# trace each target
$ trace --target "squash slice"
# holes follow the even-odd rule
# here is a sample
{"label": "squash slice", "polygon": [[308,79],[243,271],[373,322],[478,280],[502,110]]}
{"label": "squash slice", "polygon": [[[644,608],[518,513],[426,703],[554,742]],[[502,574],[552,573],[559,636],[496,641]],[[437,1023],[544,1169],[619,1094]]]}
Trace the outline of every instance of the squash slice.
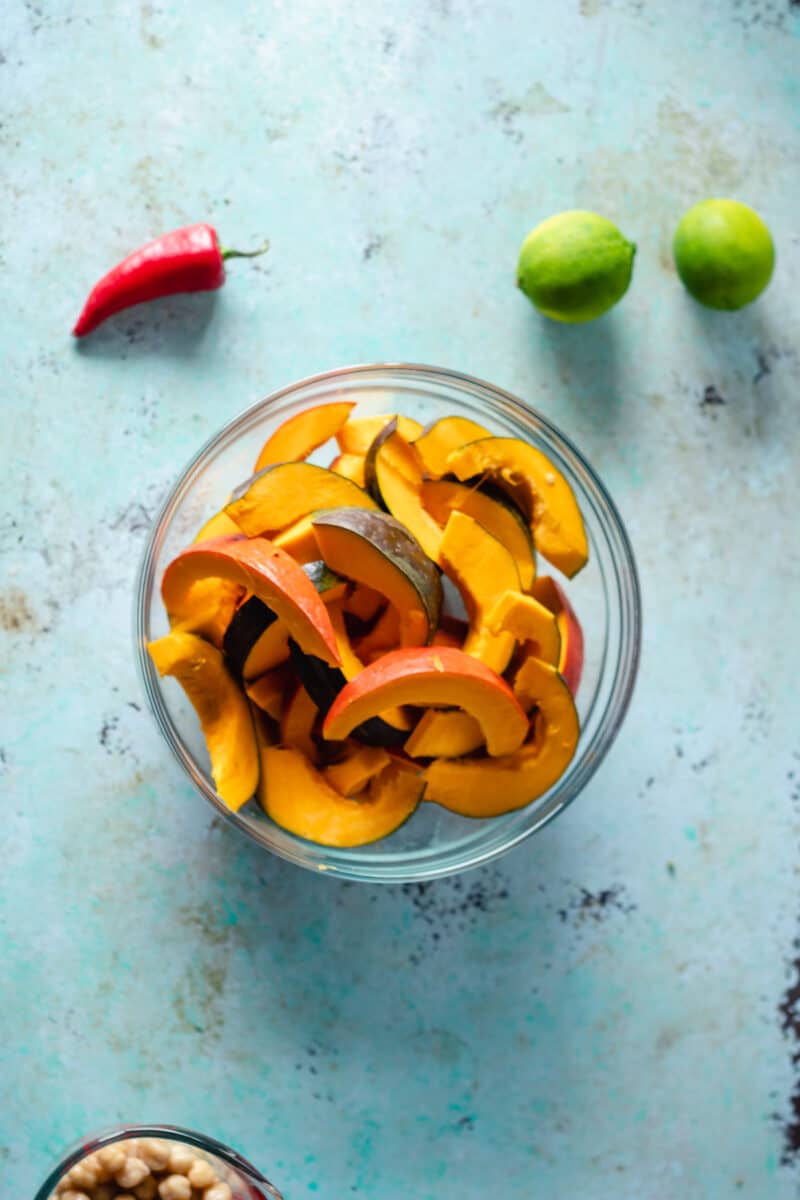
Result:
{"label": "squash slice", "polygon": [[304,462],[290,462],[267,467],[238,488],[225,510],[244,533],[251,537],[272,534],[285,529],[303,517],[318,511],[343,506],[371,509],[378,507],[366,492],[344,476],[320,466]]}
{"label": "squash slice", "polygon": [[375,439],[390,422],[395,421],[398,431],[411,442],[421,434],[423,428],[419,422],[401,415],[393,414],[382,414],[370,416],[350,418],[336,434],[336,439],[341,451],[345,453],[365,456]]}
{"label": "squash slice", "polygon": [[286,699],[291,692],[292,681],[294,674],[288,662],[272,669],[246,685],[245,690],[248,697],[255,706],[275,721],[280,721],[281,716]]}
{"label": "squash slice", "polygon": [[326,767],[323,772],[326,781],[342,795],[352,797],[363,791],[373,777],[390,764],[391,760],[387,752],[381,747],[360,746],[356,744],[350,748],[346,757],[341,761]]}
{"label": "squash slice", "polygon": [[516,564],[523,590],[529,590],[534,581],[536,573],[535,551],[529,526],[523,514],[505,494],[489,485],[478,487],[443,479],[423,482],[420,491],[421,502],[440,526],[445,527],[452,511],[459,511],[471,517],[496,538],[511,554]]}
{"label": "squash slice", "polygon": [[448,455],[454,450],[478,439],[490,436],[489,431],[475,421],[461,416],[449,416],[430,423],[413,442],[425,472],[431,479],[438,479],[447,473],[450,469],[447,464]]}
{"label": "squash slice", "polygon": [[408,648],[388,653],[367,667],[340,692],[323,722],[323,737],[330,740],[345,739],[356,726],[392,706],[408,704],[421,706],[459,707],[473,715],[480,724],[490,755],[509,754],[521,745],[528,727],[527,718],[507,683],[482,663],[462,651],[448,647]]}
{"label": "squash slice", "polygon": [[311,452],[335,435],[348,418],[356,402],[335,402],[316,406],[288,418],[270,436],[262,447],[254,468],[255,473],[269,465],[305,459]]}
{"label": "squash slice", "polygon": [[148,650],[160,676],[176,677],[197,713],[208,750],[212,775],[217,792],[229,808],[236,811],[253,796],[259,781],[259,757],[253,721],[247,699],[226,669],[221,652],[193,634],[173,632],[148,644]]}
{"label": "squash slice", "polygon": [[399,613],[401,625],[401,642],[405,645],[419,645],[428,641],[437,626],[442,602],[441,581],[437,570],[408,530],[387,514],[350,508],[340,508],[315,515],[312,521],[323,559],[332,569],[354,581],[365,584],[384,595]]}
{"label": "squash slice", "polygon": [[519,643],[531,643],[531,651],[537,657],[555,666],[559,664],[562,640],[559,626],[554,613],[533,597],[509,590],[498,593],[485,615],[485,624],[488,631],[496,635],[502,632],[510,633]]}
{"label": "squash slice", "polygon": [[467,713],[456,709],[443,711],[429,708],[422,716],[404,745],[404,752],[413,757],[435,757],[456,758],[472,752],[484,745],[484,735],[476,719]]}
{"label": "squash slice", "polygon": [[368,492],[380,505],[405,526],[432,561],[437,562],[441,530],[438,524],[423,506],[420,495],[423,479],[421,464],[415,450],[397,430],[396,422],[392,421],[381,432],[372,444],[366,458],[365,479]]}
{"label": "squash slice", "polygon": [[338,664],[338,652],[329,616],[314,585],[303,570],[288,554],[265,539],[239,537],[222,537],[203,542],[185,549],[166,567],[160,592],[169,615],[184,612],[193,585],[205,578],[225,579],[238,584],[255,595],[285,623],[291,636],[306,650],[333,664]]}
{"label": "squash slice", "polygon": [[566,479],[540,450],[516,438],[487,437],[469,443],[451,452],[447,459],[447,470],[461,480],[483,477],[494,482],[512,497],[528,518],[536,547],[546,559],[569,577],[574,576],[588,561],[588,542],[582,517],[573,492]]}
{"label": "squash slice", "polygon": [[318,755],[317,747],[312,735],[319,711],[313,700],[302,684],[298,684],[286,703],[280,719],[280,736],[282,745],[301,751],[310,762],[316,762]]}
{"label": "squash slice", "polygon": [[423,779],[391,764],[372,779],[363,798],[352,799],[342,796],[300,752],[292,749],[265,747],[261,755],[262,772],[258,795],[265,812],[275,823],[289,832],[318,844],[345,848],[368,844],[387,836],[403,825],[417,807],[424,791]]}
{"label": "squash slice", "polygon": [[515,752],[501,757],[457,760],[438,758],[424,771],[427,784],[425,798],[464,816],[477,818],[494,817],[525,806],[541,796],[562,776],[573,756],[579,739],[579,722],[570,691],[553,667],[530,657],[523,665],[514,681],[515,692],[525,708],[535,707],[530,739]]}
{"label": "squash slice", "polygon": [[547,575],[536,581],[534,595],[538,601],[554,614],[560,634],[560,647],[557,660],[543,655],[547,661],[556,663],[559,672],[574,696],[577,692],[582,676],[584,661],[584,640],[582,628],[574,609],[564,591],[557,582]]}
{"label": "squash slice", "polygon": [[365,487],[365,457],[362,455],[343,453],[335,457],[329,465],[329,469],[349,479],[361,487]]}

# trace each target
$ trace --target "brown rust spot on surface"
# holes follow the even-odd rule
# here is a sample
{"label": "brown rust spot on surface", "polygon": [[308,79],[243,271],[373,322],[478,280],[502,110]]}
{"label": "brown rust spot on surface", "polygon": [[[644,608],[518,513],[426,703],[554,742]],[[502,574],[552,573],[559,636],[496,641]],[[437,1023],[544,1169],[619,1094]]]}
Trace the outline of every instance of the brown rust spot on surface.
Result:
{"label": "brown rust spot on surface", "polygon": [[26,595],[20,588],[10,587],[0,594],[0,629],[12,633],[36,630],[37,620]]}

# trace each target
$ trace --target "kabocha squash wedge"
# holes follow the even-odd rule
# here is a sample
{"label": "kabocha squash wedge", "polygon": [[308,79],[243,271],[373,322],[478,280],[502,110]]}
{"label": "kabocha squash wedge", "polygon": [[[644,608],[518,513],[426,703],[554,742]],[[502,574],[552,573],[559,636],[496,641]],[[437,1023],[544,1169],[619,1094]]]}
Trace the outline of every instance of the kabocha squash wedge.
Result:
{"label": "kabocha squash wedge", "polygon": [[538,657],[554,666],[558,666],[561,652],[561,633],[555,614],[533,597],[511,590],[498,593],[485,613],[485,627],[492,634],[509,633],[519,642],[532,644],[531,651]]}
{"label": "kabocha squash wedge", "polygon": [[336,439],[340,449],[344,453],[365,456],[375,439],[389,423],[396,420],[396,427],[401,434],[411,442],[422,433],[422,427],[420,423],[410,418],[397,414],[383,414],[353,418],[350,418],[336,434]]}
{"label": "kabocha squash wedge", "polygon": [[319,551],[310,516],[306,515],[272,537],[273,544],[284,550],[300,564],[311,563],[319,558]]}
{"label": "kabocha squash wedge", "polygon": [[245,685],[246,694],[253,704],[275,721],[279,721],[286,701],[291,692],[294,673],[289,663],[284,663]]}
{"label": "kabocha squash wedge", "polygon": [[319,710],[311,697],[302,684],[298,684],[285,703],[280,721],[280,737],[282,745],[301,751],[310,762],[315,762],[318,756],[317,749],[312,734]]}
{"label": "kabocha squash wedge", "polygon": [[177,632],[193,633],[209,641],[218,649],[222,649],[225,632],[245,594],[245,588],[235,581],[209,577],[197,580],[185,593],[178,608],[168,614],[171,628]]}
{"label": "kabocha squash wedge", "polygon": [[452,511],[458,511],[473,518],[498,540],[511,554],[516,564],[522,589],[529,590],[536,576],[535,550],[530,528],[523,514],[511,500],[497,488],[470,486],[450,480],[423,481],[420,491],[421,502],[440,526],[445,527]]}
{"label": "kabocha squash wedge", "polygon": [[344,759],[325,768],[323,773],[327,782],[342,795],[352,797],[362,792],[372,778],[391,763],[390,755],[382,748],[352,744],[348,749],[348,753]]}
{"label": "kabocha squash wedge", "polygon": [[459,590],[470,618],[468,634],[462,649],[501,674],[509,664],[516,644],[513,634],[500,630],[493,632],[487,624],[486,615],[499,591],[520,591],[520,580],[516,564],[510,553],[496,538],[470,517],[455,510],[450,516],[440,544],[440,561],[445,572]]}
{"label": "kabocha squash wedge", "polygon": [[365,491],[344,476],[320,466],[304,462],[291,462],[267,467],[238,488],[224,510],[249,537],[276,533],[316,511],[344,506],[373,509],[378,507]]}
{"label": "kabocha squash wedge", "polygon": [[185,607],[190,589],[199,579],[220,578],[237,583],[263,601],[286,625],[290,634],[302,648],[334,665],[338,664],[338,651],[328,613],[314,585],[302,569],[288,554],[265,539],[240,537],[214,539],[189,547],[176,556],[167,567],[162,580],[161,593],[168,614],[180,613]]}
{"label": "kabocha squash wedge", "polygon": [[386,599],[381,593],[363,584],[354,584],[349,594],[345,599],[343,604],[344,612],[355,618],[365,626],[377,619],[386,604]]}
{"label": "kabocha squash wedge", "polygon": [[490,755],[509,754],[523,742],[528,726],[527,718],[507,683],[482,663],[462,651],[447,647],[431,648],[408,648],[391,652],[366,668],[339,693],[324,721],[322,732],[325,739],[338,740],[347,737],[356,726],[392,706],[408,704],[422,706],[459,707],[473,715],[480,724]]}
{"label": "kabocha squash wedge", "polygon": [[361,487],[365,487],[365,457],[362,455],[343,453],[335,457],[329,465],[329,469],[351,480]]}
{"label": "kabocha squash wedge", "polygon": [[241,532],[236,524],[224,510],[213,515],[200,529],[193,540],[195,543],[221,536],[237,535]]}
{"label": "kabocha squash wedge", "polygon": [[529,520],[537,550],[550,562],[569,577],[574,576],[588,561],[588,542],[582,517],[570,485],[549,459],[538,449],[518,439],[498,437],[487,437],[469,443],[451,452],[447,458],[447,470],[461,480],[484,477],[494,482],[511,496]]}
{"label": "kabocha squash wedge", "polygon": [[531,657],[523,665],[514,681],[515,692],[525,708],[535,708],[529,740],[513,753],[496,758],[437,759],[425,769],[426,798],[464,816],[478,818],[498,816],[525,806],[541,796],[562,776],[573,756],[579,739],[579,723],[571,693],[554,668]]}
{"label": "kabocha squash wedge", "polygon": [[199,637],[186,633],[173,632],[148,644],[148,650],[160,676],[173,676],[180,683],[198,716],[209,753],[212,775],[217,792],[230,809],[236,811],[254,795],[259,779],[259,758],[255,732],[248,701],[226,669],[221,653]]}
{"label": "kabocha squash wedge", "polygon": [[582,628],[575,612],[565,592],[555,580],[548,576],[544,576],[535,582],[534,595],[537,600],[554,614],[560,634],[560,648],[558,658],[554,660],[548,657],[547,661],[556,662],[559,672],[574,696],[577,692],[582,677],[584,660],[584,640]]}
{"label": "kabocha squash wedge", "polygon": [[431,479],[437,479],[448,473],[447,458],[452,451],[475,440],[490,436],[490,432],[473,420],[460,416],[450,416],[436,420],[425,427],[413,443],[425,472]]}
{"label": "kabocha squash wedge", "polygon": [[422,505],[420,493],[423,481],[421,465],[414,449],[396,428],[396,422],[392,420],[375,439],[366,457],[365,482],[370,495],[414,536],[431,561],[437,562],[441,530],[439,525]]}
{"label": "kabocha squash wedge", "polygon": [[305,459],[307,455],[334,436],[347,420],[355,406],[355,402],[334,402],[313,407],[291,417],[282,423],[266,441],[260,452],[253,471],[257,472],[269,465]]}
{"label": "kabocha squash wedge", "polygon": [[442,602],[442,587],[438,571],[406,528],[387,514],[350,508],[340,508],[316,514],[312,521],[323,559],[332,569],[354,581],[365,584],[384,595],[400,615],[402,645],[419,645],[428,641],[437,626]]}
{"label": "kabocha squash wedge", "polygon": [[388,651],[399,648],[401,643],[401,621],[400,614],[397,608],[388,604],[370,631],[360,637],[355,641],[354,646],[356,652],[363,663],[368,664]]}
{"label": "kabocha squash wedge", "polygon": [[425,788],[422,779],[390,764],[371,781],[365,794],[356,800],[342,796],[302,754],[293,749],[265,747],[261,755],[262,772],[258,795],[264,811],[277,825],[298,836],[319,844],[344,848],[368,844],[387,836],[405,823],[417,807]]}
{"label": "kabocha squash wedge", "polygon": [[471,753],[485,744],[483,733],[478,721],[468,713],[455,709],[446,711],[430,709],[423,714],[404,745],[404,752],[412,757],[431,758],[439,757],[456,758]]}

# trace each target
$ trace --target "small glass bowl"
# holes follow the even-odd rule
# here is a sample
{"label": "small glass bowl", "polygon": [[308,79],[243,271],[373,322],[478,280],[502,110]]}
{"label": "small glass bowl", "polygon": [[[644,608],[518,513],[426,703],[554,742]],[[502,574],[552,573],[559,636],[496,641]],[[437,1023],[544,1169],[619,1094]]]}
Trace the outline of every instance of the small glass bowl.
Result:
{"label": "small glass bowl", "polygon": [[[149,704],[162,734],[191,781],[225,820],[238,827],[265,848],[303,867],[353,880],[392,883],[426,880],[478,866],[506,852],[558,815],[587,784],[611,746],[624,718],[636,677],[640,644],[641,608],[639,584],[631,546],[618,511],[597,475],[570,442],[545,418],[517,398],[485,382],[448,370],[408,364],[383,364],[342,368],[309,378],[277,392],[242,413],[202,447],[177,480],[158,513],[144,551],[135,594],[135,641],[137,658]],[[275,826],[253,800],[237,813],[231,812],[215,791],[197,718],[174,679],[160,680],[146,650],[147,642],[169,631],[158,588],[165,566],[194,536],[203,523],[223,506],[234,487],[249,477],[263,442],[282,421],[308,407],[345,398],[357,402],[356,415],[399,412],[425,423],[455,413],[476,419],[493,433],[525,439],[546,453],[571,484],[584,517],[590,548],[590,561],[572,581],[562,581],[584,629],[586,652],[583,677],[576,699],[582,730],[576,753],[564,774],[548,792],[526,808],[492,819],[472,821],[425,802],[402,828],[382,841],[356,849],[329,848],[310,843]],[[326,464],[336,452],[335,446],[316,453],[312,459]],[[539,568],[560,578],[543,560]]]}
{"label": "small glass bowl", "polygon": [[50,1200],[63,1176],[85,1158],[114,1143],[143,1138],[174,1142],[199,1152],[198,1156],[207,1159],[215,1169],[218,1176],[229,1184],[234,1200],[283,1200],[282,1194],[251,1164],[232,1149],[208,1136],[178,1127],[155,1125],[126,1125],[88,1136],[70,1148],[50,1173],[33,1200]]}

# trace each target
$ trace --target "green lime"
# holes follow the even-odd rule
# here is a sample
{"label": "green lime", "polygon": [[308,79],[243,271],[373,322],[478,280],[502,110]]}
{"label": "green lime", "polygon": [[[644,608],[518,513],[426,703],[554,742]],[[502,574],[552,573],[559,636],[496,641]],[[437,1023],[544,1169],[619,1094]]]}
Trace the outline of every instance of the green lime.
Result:
{"label": "green lime", "polygon": [[636,246],[624,238],[613,222],[589,211],[571,210],[550,217],[533,229],[524,240],[520,252],[517,273],[518,286],[540,311],[552,319],[572,323],[589,321],[603,314],[621,299],[630,283]]}
{"label": "green lime", "polygon": [[685,213],[677,227],[673,242],[673,255],[682,282],[695,299],[705,306],[722,310],[737,310],[750,303],[765,289],[772,275],[775,259],[774,245],[768,228],[756,212],[742,203],[725,199],[709,199],[696,205]]}

